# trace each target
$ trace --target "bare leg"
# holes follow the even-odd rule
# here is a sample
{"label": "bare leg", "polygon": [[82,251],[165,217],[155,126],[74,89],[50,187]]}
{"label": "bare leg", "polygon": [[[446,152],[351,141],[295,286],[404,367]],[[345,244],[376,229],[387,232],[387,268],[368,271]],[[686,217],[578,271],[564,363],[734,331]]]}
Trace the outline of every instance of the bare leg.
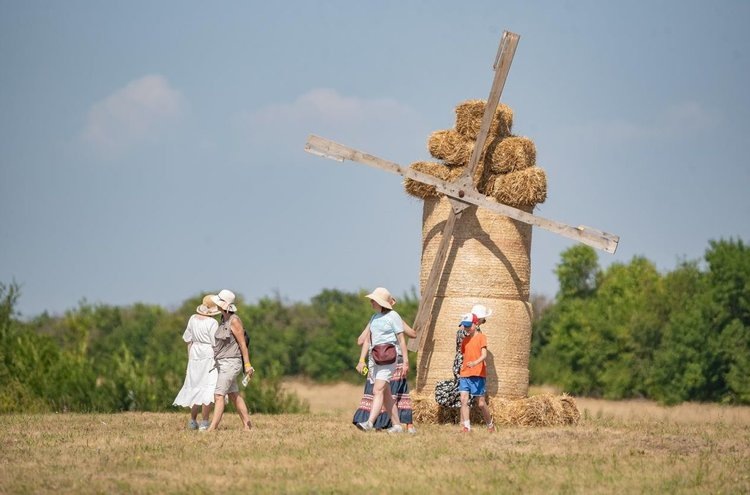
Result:
{"label": "bare leg", "polygon": [[224,394],[215,394],[215,400],[214,415],[211,424],[206,431],[214,431],[217,429],[220,422],[221,421],[225,406],[224,401]]}
{"label": "bare leg", "polygon": [[486,425],[490,425],[492,421],[491,415],[484,396],[477,397],[478,403],[478,407],[479,407]]}
{"label": "bare leg", "polygon": [[398,419],[398,422],[393,422],[393,419],[392,419],[392,423],[395,425],[396,424],[400,424],[400,416],[397,402],[396,397],[389,393],[387,393],[391,391],[389,386],[387,390],[388,391],[384,392],[391,396],[393,404],[390,410],[391,419],[392,418],[395,418],[394,417]]}
{"label": "bare leg", "polygon": [[386,411],[388,411],[391,417],[392,426],[401,425],[397,407],[396,402],[393,397],[390,390],[390,384],[386,381],[383,393],[383,399]]}
{"label": "bare leg", "polygon": [[240,394],[235,392],[229,394],[230,399],[236,408],[241,420],[245,431],[249,431],[251,426],[250,421],[249,414],[244,400]]}
{"label": "bare leg", "polygon": [[460,411],[460,417],[462,425],[464,425],[466,421],[470,419],[470,412],[468,404],[469,400],[469,393],[461,390],[460,395],[461,404]]}
{"label": "bare leg", "polygon": [[211,409],[211,405],[207,405],[202,405],[202,412],[201,410],[202,416],[202,420],[204,421],[208,421]]}
{"label": "bare leg", "polygon": [[201,407],[200,405],[193,405],[191,408],[191,418],[194,422],[197,418],[197,416],[199,411]]}
{"label": "bare leg", "polygon": [[[374,384],[373,391],[373,399],[372,406],[369,418],[369,422],[374,425],[377,418],[383,405],[384,399],[384,389],[388,387],[389,383],[383,380],[376,379]],[[389,393],[390,396],[390,390]]]}

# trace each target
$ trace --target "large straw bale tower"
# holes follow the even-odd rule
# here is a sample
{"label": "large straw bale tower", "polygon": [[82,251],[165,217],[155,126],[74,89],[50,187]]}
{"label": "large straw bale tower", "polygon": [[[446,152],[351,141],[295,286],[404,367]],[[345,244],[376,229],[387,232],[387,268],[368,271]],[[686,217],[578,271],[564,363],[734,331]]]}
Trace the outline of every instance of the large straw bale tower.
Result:
{"label": "large straw bale tower", "polygon": [[[477,207],[469,207],[457,222],[444,270],[438,284],[430,327],[419,351],[416,393],[425,396],[432,395],[437,382],[452,378],[452,366],[456,348],[455,336],[460,316],[469,311],[473,304],[480,303],[492,309],[494,313],[481,328],[488,338],[487,383],[488,396],[509,399],[525,398],[528,392],[532,310],[529,302],[531,226]],[[474,175],[474,183],[478,191],[498,201],[528,212],[546,199],[546,174],[536,164],[536,151],[531,139],[511,135],[513,113],[509,107],[499,104],[485,147]],[[471,156],[485,106],[483,100],[470,100],[456,106],[456,128],[433,132],[428,141],[428,148],[432,156],[442,162],[418,162],[411,165],[414,169],[450,181],[459,177]],[[451,208],[449,201],[430,186],[406,179],[405,186],[408,193],[424,200],[420,283],[423,291]]]}

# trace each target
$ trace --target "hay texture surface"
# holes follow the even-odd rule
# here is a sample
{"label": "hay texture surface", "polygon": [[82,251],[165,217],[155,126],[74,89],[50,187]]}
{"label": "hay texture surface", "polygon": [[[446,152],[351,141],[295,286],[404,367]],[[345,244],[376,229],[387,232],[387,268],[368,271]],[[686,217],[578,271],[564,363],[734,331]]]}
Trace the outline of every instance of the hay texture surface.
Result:
{"label": "hay texture surface", "polygon": [[[486,105],[486,100],[466,100],[455,107],[456,119],[455,129],[464,136],[475,141],[479,133]],[[490,127],[488,138],[510,136],[513,122],[513,111],[506,105],[499,103],[492,121]]]}
{"label": "hay texture surface", "polygon": [[[580,413],[574,398],[568,395],[555,396],[548,394],[543,394],[520,399],[511,400],[488,396],[487,400],[495,425],[534,427],[574,425],[580,421]],[[413,416],[415,423],[438,424],[458,424],[460,420],[460,410],[456,408],[449,408],[438,405],[432,397],[424,395],[412,395]],[[479,407],[474,406],[470,410],[470,421],[475,428],[485,425]]]}
{"label": "hay texture surface", "polygon": [[466,138],[453,129],[435,131],[428,137],[428,150],[432,157],[441,160],[448,166],[464,166],[468,163],[472,153],[475,142]]}
{"label": "hay texture surface", "polygon": [[[410,168],[416,171],[424,173],[449,182],[454,182],[464,170],[460,168],[452,168],[436,162],[419,161],[411,164]],[[437,192],[434,186],[407,178],[404,182],[404,186],[407,193],[411,195],[422,199],[443,197],[443,195]]]}
{"label": "hay texture surface", "polygon": [[536,149],[534,143],[529,138],[517,136],[510,136],[499,142],[487,159],[490,164],[490,170],[496,174],[503,174],[520,170],[535,166],[536,162]]}
{"label": "hay texture surface", "polygon": [[[441,160],[445,164],[452,167],[466,167],[470,161],[476,142],[475,140],[467,138],[453,129],[433,131],[428,140],[428,150],[432,157]],[[501,142],[508,138],[495,137],[486,141],[480,158],[480,162],[486,162],[488,154],[492,155]]]}
{"label": "hay texture surface", "polygon": [[547,183],[546,174],[543,169],[536,167],[532,167],[492,177],[486,187],[486,194],[493,197],[502,203],[514,206],[532,206],[545,201],[547,196]]}

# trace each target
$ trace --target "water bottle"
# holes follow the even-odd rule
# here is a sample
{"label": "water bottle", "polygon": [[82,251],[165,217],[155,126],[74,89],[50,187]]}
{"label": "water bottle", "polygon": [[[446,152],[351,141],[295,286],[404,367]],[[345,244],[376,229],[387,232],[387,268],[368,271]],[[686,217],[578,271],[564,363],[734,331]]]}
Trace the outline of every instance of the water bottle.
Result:
{"label": "water bottle", "polygon": [[247,386],[254,371],[254,368],[251,367],[249,371],[245,374],[241,382],[243,387],[247,387]]}

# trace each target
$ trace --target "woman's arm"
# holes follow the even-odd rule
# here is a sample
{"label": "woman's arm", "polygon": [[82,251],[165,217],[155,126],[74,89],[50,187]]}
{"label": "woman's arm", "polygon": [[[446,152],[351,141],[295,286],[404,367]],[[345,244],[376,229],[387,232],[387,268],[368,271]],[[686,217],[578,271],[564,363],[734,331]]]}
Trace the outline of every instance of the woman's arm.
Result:
{"label": "woman's arm", "polygon": [[408,348],[407,350],[406,340],[403,333],[398,333],[397,336],[398,342],[401,348],[402,354],[404,374],[408,372],[409,367]]}
{"label": "woman's arm", "polygon": [[230,325],[230,328],[240,348],[244,365],[244,372],[251,374],[255,372],[250,363],[249,352],[245,342],[244,329],[239,318],[232,318]]}
{"label": "woman's arm", "polygon": [[417,335],[415,330],[409,325],[404,321],[402,321],[405,335],[410,338],[416,338]]}
{"label": "woman's arm", "polygon": [[361,345],[361,350],[357,366],[356,365],[357,372],[361,374],[363,369],[366,365],[366,361],[365,361],[367,354],[369,350],[369,341],[364,341]]}
{"label": "woman's arm", "polygon": [[359,336],[357,340],[357,345],[363,345],[368,339],[369,341],[369,333],[370,327],[369,322]]}

